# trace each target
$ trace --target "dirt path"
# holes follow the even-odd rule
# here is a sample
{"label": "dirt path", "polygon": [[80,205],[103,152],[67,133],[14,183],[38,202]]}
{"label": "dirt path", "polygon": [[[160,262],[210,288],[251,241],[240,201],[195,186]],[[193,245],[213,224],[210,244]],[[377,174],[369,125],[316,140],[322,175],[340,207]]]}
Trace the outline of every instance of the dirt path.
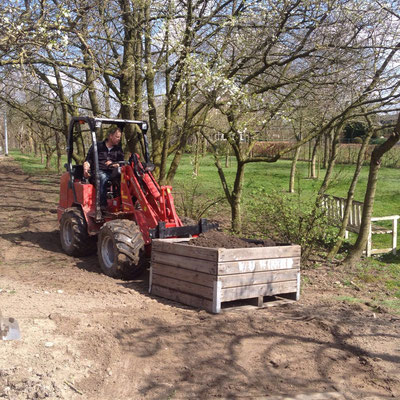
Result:
{"label": "dirt path", "polygon": [[58,180],[52,176],[27,177],[9,159],[0,158],[0,309],[4,315],[18,319],[22,335],[21,341],[0,341],[0,398],[13,399],[177,399],[242,398],[277,399],[284,395],[300,399],[371,399],[400,398],[400,320],[388,314],[374,314],[368,307],[340,302],[334,298],[350,288],[335,288],[329,282],[330,272],[322,270],[307,272],[307,284],[303,286],[302,300],[295,304],[262,309],[231,310],[215,315],[147,295],[147,276],[132,282],[114,280],[99,273],[96,257],[74,259],[63,254],[59,243],[57,217],[55,211],[58,195]]}

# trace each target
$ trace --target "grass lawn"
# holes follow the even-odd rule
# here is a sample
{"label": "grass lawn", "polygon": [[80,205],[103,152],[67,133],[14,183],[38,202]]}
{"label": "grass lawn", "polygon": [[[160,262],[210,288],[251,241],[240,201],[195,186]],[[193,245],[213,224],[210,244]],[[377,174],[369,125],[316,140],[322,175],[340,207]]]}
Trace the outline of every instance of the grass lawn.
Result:
{"label": "grass lawn", "polygon": [[[12,150],[8,153],[13,159],[19,163],[24,172],[28,174],[42,174],[55,173],[57,169],[57,161],[55,155],[51,160],[51,170],[49,171],[45,169],[45,160],[42,164],[40,157],[37,157],[33,154],[23,154],[17,150]],[[67,159],[66,155],[62,157],[62,172],[66,171],[63,166]]]}
{"label": "grass lawn", "polygon": [[[248,164],[245,171],[244,202],[253,194],[275,191],[287,192],[291,162],[286,160],[281,160],[275,163],[260,163]],[[379,180],[375,199],[374,216],[382,216],[396,214],[400,214],[400,169],[381,168],[379,175]],[[202,159],[198,177],[193,177],[192,156],[185,155],[175,178],[175,186],[189,185],[195,179],[200,185],[199,189],[202,193],[223,194],[221,184],[211,156],[207,156]],[[308,164],[304,162],[299,162],[297,167],[296,190],[306,197],[311,197],[318,190],[324,175],[324,170],[319,170],[319,178],[315,180],[308,179]],[[329,194],[345,197],[354,171],[354,166],[348,165],[339,165],[335,167],[334,179],[328,191]],[[363,201],[368,177],[368,167],[364,166],[355,193],[355,200]],[[232,157],[231,166],[224,170],[229,184],[233,183],[235,176],[235,163]]]}

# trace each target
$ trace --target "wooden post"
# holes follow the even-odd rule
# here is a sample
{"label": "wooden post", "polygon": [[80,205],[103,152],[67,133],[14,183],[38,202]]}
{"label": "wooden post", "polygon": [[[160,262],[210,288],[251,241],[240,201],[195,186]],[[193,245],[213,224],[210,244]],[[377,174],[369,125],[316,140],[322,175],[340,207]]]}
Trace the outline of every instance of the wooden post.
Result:
{"label": "wooden post", "polygon": [[213,289],[214,289],[213,293],[213,297],[212,312],[215,313],[219,313],[221,309],[221,296],[222,282],[218,280],[219,281],[214,281],[214,284]]}
{"label": "wooden post", "polygon": [[394,218],[392,222],[392,252],[395,256],[396,255],[397,249],[397,226],[398,218]]}
{"label": "wooden post", "polygon": [[343,220],[344,216],[344,212],[346,201],[347,203],[346,199],[341,199],[340,204],[340,220]]}
{"label": "wooden post", "polygon": [[370,223],[369,228],[368,238],[367,243],[366,252],[366,256],[369,257],[371,256],[372,244],[372,223]]}

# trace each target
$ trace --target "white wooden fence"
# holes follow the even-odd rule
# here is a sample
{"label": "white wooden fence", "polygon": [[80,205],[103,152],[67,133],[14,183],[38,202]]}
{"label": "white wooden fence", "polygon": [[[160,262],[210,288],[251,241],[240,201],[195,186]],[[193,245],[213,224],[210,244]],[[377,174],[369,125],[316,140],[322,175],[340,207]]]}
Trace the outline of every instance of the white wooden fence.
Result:
{"label": "white wooden fence", "polygon": [[[377,254],[386,253],[390,251],[394,254],[396,254],[397,240],[397,223],[400,216],[398,215],[391,215],[393,216],[377,217],[372,217],[371,221],[366,249],[366,254],[368,258],[373,254]],[[347,199],[335,196],[325,195],[323,197],[322,205],[327,214],[335,224],[340,225],[343,220]],[[353,200],[350,210],[348,223],[346,230],[345,237],[348,238],[348,231],[359,234],[364,203]],[[372,234],[392,234],[392,245],[390,248],[378,249],[372,249]],[[375,225],[374,222],[378,221],[392,221],[392,227],[390,228]]]}

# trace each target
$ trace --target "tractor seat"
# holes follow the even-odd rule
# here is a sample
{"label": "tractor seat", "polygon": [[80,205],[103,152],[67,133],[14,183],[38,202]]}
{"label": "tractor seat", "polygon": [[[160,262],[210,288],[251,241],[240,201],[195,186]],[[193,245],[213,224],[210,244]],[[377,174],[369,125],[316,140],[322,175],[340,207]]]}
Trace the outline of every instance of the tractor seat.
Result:
{"label": "tractor seat", "polygon": [[121,174],[121,170],[118,166],[118,168],[113,168],[112,171],[111,176],[109,180],[114,183],[120,182]]}
{"label": "tractor seat", "polygon": [[83,173],[83,165],[73,165],[71,170],[74,181],[83,181],[84,178]]}

